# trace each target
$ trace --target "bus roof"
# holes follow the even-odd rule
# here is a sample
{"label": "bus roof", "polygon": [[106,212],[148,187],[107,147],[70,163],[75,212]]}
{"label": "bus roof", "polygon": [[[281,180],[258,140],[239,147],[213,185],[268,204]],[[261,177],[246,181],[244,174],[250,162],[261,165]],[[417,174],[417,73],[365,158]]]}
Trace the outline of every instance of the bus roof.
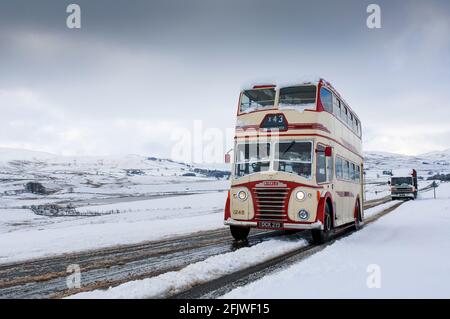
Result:
{"label": "bus roof", "polygon": [[332,85],[331,83],[327,81],[323,78],[315,76],[306,76],[290,80],[265,80],[253,82],[245,85],[241,87],[241,91],[256,89],[271,88],[278,88],[305,85],[317,85],[321,84],[332,91],[345,105],[350,111],[358,120],[361,123],[360,119],[345,100],[339,93]]}
{"label": "bus roof", "polygon": [[265,79],[247,83],[241,86],[242,91],[254,89],[258,87],[287,87],[291,86],[311,84],[316,85],[322,80],[320,77],[301,77],[296,79],[288,80]]}

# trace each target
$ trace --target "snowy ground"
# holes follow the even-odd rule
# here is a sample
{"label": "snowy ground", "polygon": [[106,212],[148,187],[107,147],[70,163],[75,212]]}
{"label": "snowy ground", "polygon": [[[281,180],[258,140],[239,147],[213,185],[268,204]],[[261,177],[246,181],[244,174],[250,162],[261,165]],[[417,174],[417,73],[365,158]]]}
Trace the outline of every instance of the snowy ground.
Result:
{"label": "snowy ground", "polygon": [[277,273],[263,278],[246,286],[238,288],[225,295],[224,298],[395,298],[450,298],[450,292],[450,217],[450,182],[442,185],[437,189],[438,200],[432,199],[433,193],[427,192],[420,196],[419,200],[407,202],[394,211],[358,232],[339,240],[329,247],[305,260]]}
{"label": "snowy ground", "polygon": [[100,206],[94,206],[98,211],[114,209],[121,210],[119,214],[94,217],[48,217],[35,215],[30,210],[8,209],[0,209],[0,263],[16,261],[33,258],[119,245],[136,243],[144,241],[155,240],[176,235],[223,227],[223,210],[227,196],[226,192],[189,195]]}
{"label": "snowy ground", "polygon": [[382,183],[366,184],[365,187],[365,192],[364,196],[366,201],[372,200],[384,197],[388,195],[390,195],[390,188],[386,181]]}
{"label": "snowy ground", "polygon": [[[242,248],[234,252],[214,256],[186,267],[179,271],[166,273],[159,276],[147,279],[129,282],[125,284],[105,290],[99,290],[75,295],[71,298],[144,298],[163,297],[188,289],[194,285],[203,283],[234,272],[260,263],[293,250],[307,245],[307,242],[294,236],[281,239],[272,239],[248,248]],[[372,216],[382,211],[379,207],[366,210],[366,216]],[[383,205],[384,209],[397,204],[397,202],[390,202]]]}
{"label": "snowy ground", "polygon": [[400,200],[396,200],[394,201],[390,201],[386,203],[382,204],[381,204],[370,209],[365,209],[364,212],[364,218],[368,218],[378,214],[382,212],[384,210],[391,207],[396,205],[401,202]]}

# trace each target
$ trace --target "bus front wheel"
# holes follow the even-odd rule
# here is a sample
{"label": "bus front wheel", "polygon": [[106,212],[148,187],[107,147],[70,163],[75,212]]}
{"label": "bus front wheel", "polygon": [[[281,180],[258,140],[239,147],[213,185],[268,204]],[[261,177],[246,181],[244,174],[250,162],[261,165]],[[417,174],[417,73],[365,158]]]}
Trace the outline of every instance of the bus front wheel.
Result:
{"label": "bus front wheel", "polygon": [[323,229],[316,229],[312,230],[312,234],[313,242],[316,244],[322,244],[328,241],[332,228],[332,223],[331,210],[328,204],[327,204],[325,208],[325,212]]}
{"label": "bus front wheel", "polygon": [[234,239],[239,241],[246,240],[249,234],[250,230],[250,228],[246,227],[230,226],[230,230],[232,235]]}

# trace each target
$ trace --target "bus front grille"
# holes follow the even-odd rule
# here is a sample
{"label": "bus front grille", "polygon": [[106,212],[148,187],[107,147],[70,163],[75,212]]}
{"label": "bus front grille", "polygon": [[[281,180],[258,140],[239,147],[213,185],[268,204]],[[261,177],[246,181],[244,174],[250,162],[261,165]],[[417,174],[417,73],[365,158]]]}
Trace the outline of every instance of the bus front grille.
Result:
{"label": "bus front grille", "polygon": [[253,191],[255,197],[256,207],[256,217],[258,220],[277,221],[287,221],[286,206],[287,199],[289,192],[289,188],[254,188]]}

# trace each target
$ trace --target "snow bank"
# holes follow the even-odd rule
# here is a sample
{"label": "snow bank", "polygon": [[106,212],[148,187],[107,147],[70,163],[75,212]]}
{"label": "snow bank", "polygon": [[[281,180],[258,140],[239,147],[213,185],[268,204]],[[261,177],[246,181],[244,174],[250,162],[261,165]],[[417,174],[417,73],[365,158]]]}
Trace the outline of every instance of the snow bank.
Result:
{"label": "snow bank", "polygon": [[380,214],[382,211],[388,208],[392,207],[397,204],[401,202],[402,201],[396,200],[394,201],[390,201],[386,203],[379,205],[369,209],[365,209],[364,212],[364,214],[365,218],[372,217],[372,216]]}
{"label": "snow bank", "polygon": [[194,285],[201,284],[248,267],[255,265],[273,258],[280,255],[307,245],[307,241],[295,239],[296,240],[272,240],[264,242],[248,248],[242,248],[236,251],[211,257],[203,261],[188,266],[177,272],[169,272],[156,277],[130,282],[105,290],[97,290],[74,295],[68,298],[86,299],[90,298],[97,299],[115,299],[124,298],[128,299],[164,297],[188,289]]}

